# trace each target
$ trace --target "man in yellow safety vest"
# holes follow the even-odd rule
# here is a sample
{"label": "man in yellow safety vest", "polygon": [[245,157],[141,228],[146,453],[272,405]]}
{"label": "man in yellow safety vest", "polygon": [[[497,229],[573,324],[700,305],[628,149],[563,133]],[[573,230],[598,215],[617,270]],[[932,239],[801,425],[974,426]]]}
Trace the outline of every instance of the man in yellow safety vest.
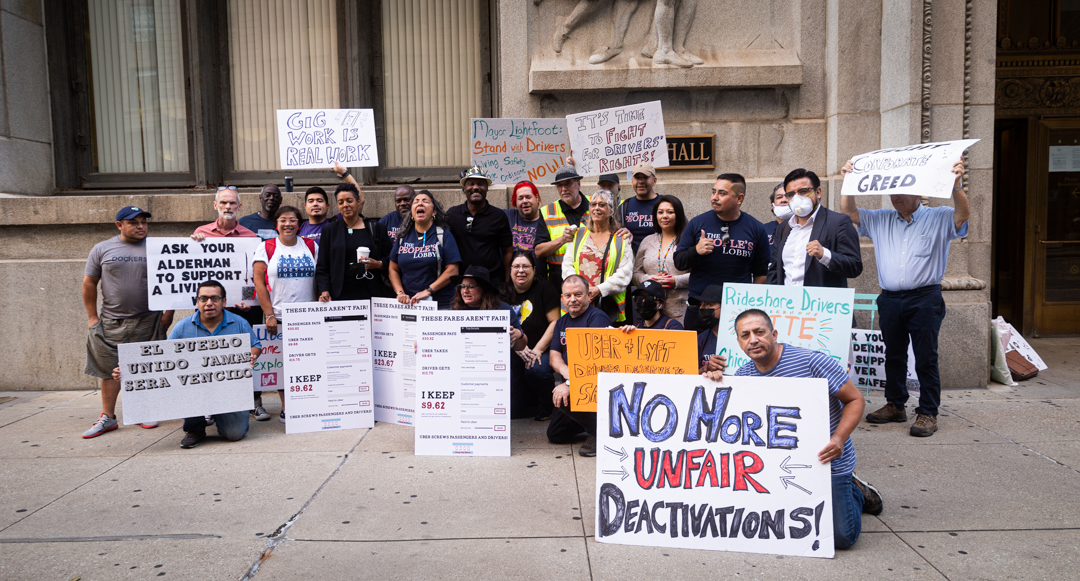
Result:
{"label": "man in yellow safety vest", "polygon": [[561,286],[562,280],[561,266],[569,244],[573,240],[576,229],[581,225],[589,210],[589,202],[580,194],[581,178],[573,165],[565,165],[557,171],[554,183],[560,198],[540,209],[543,226],[537,228],[534,250],[538,259],[545,259],[548,265],[549,278],[554,285]]}

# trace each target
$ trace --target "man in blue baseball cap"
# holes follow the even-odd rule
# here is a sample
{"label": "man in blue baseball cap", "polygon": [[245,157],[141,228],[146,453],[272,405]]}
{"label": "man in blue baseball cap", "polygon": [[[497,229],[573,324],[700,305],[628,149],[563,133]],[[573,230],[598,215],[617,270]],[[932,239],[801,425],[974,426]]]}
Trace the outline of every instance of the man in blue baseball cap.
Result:
{"label": "man in blue baseball cap", "polygon": [[[121,344],[164,339],[173,317],[173,311],[157,312],[150,310],[148,304],[146,250],[145,240],[147,236],[150,213],[136,206],[127,206],[117,212],[115,222],[120,234],[94,246],[87,259],[82,286],[82,296],[88,319],[89,332],[87,340],[85,374],[99,378],[102,403],[102,413],[92,427],[82,434],[83,438],[93,438],[118,427],[115,410],[121,383],[111,375],[118,364],[117,346]],[[98,283],[101,287],[101,312],[98,311]],[[142,428],[157,428],[157,423],[143,423]]]}

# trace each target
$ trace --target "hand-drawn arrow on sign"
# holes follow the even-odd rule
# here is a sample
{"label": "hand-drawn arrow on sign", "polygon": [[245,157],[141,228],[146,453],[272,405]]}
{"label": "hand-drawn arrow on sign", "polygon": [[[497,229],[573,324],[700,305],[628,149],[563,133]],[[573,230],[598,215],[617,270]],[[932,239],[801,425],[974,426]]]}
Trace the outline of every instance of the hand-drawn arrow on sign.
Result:
{"label": "hand-drawn arrow on sign", "polygon": [[603,470],[602,472],[603,474],[622,475],[621,480],[625,480],[629,475],[625,467],[621,467],[621,470]]}
{"label": "hand-drawn arrow on sign", "polygon": [[603,446],[605,450],[620,457],[620,462],[625,461],[628,455],[624,448],[618,451],[607,446]]}

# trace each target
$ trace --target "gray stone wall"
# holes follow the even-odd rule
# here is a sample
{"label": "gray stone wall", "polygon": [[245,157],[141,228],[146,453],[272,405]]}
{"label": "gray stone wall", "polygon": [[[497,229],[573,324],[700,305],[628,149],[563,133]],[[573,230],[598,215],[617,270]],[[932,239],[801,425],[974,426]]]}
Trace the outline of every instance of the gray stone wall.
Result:
{"label": "gray stone wall", "polygon": [[45,41],[41,8],[39,0],[4,0],[0,5],[0,193],[43,195],[50,194],[54,190],[52,132]]}

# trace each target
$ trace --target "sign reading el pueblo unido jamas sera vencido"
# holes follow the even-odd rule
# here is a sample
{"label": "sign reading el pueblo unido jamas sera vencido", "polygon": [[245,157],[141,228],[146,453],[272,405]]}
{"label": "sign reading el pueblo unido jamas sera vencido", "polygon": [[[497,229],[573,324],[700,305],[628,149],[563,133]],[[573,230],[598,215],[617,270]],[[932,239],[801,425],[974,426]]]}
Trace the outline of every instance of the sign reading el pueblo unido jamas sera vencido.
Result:
{"label": "sign reading el pueblo unido jamas sera vencido", "polygon": [[829,441],[829,395],[825,379],[725,377],[722,385],[698,376],[599,373],[598,380],[595,535],[598,542],[634,545],[704,549],[832,558],[834,551],[830,464],[818,462],[817,454]]}

